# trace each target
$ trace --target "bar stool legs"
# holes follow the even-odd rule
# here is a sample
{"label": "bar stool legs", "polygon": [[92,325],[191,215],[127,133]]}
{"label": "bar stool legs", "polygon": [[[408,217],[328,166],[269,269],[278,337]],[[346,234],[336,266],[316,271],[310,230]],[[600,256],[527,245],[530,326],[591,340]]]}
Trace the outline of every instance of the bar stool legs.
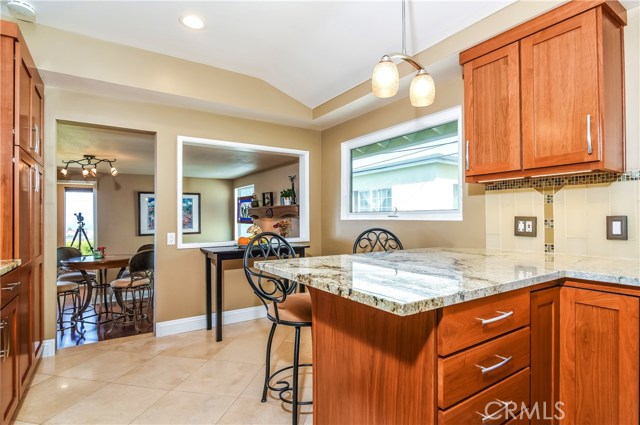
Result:
{"label": "bar stool legs", "polygon": [[[57,284],[57,304],[58,308],[57,329],[62,335],[66,329],[76,328],[77,320],[76,316],[80,307],[79,303],[80,297],[79,288],[78,284],[74,282],[58,281]],[[72,311],[69,320],[65,320],[64,316],[70,308]],[[72,303],[72,307],[66,307],[68,297],[70,297]]]}

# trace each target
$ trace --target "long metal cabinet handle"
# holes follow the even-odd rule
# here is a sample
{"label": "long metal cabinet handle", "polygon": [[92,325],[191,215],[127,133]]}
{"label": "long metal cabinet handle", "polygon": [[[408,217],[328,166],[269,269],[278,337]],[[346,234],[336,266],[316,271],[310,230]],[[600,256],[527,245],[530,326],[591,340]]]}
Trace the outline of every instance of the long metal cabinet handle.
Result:
{"label": "long metal cabinet handle", "polygon": [[21,285],[21,282],[19,280],[18,282],[8,283],[3,285],[1,289],[1,290],[6,291],[11,291],[20,285]]}
{"label": "long metal cabinet handle", "polygon": [[496,312],[501,314],[500,315],[494,318],[488,319],[478,318],[476,319],[481,321],[481,325],[483,326],[503,320],[513,315],[514,311],[505,312],[501,311]]}
{"label": "long metal cabinet handle", "polygon": [[512,360],[512,356],[506,357],[495,355],[497,358],[501,359],[501,361],[491,366],[487,367],[485,367],[481,365],[476,365],[477,367],[481,369],[481,373],[484,374],[491,372],[504,366]]}
{"label": "long metal cabinet handle", "polygon": [[587,125],[587,152],[590,156],[592,153],[592,146],[591,125],[591,115],[587,113],[587,121],[586,119]]}
{"label": "long metal cabinet handle", "polygon": [[35,172],[34,170],[35,176],[35,192],[39,192],[40,190],[40,177],[39,164],[36,163],[35,166]]}
{"label": "long metal cabinet handle", "polygon": [[35,150],[36,153],[40,154],[40,130],[38,124],[34,124],[35,130],[36,139]]}
{"label": "long metal cabinet handle", "polygon": [[10,344],[10,331],[7,329],[5,329],[9,323],[7,319],[3,319],[0,323],[0,333],[2,333],[0,340],[2,345],[0,348],[0,359],[6,358],[9,356]]}
{"label": "long metal cabinet handle", "polygon": [[466,167],[466,171],[469,171],[470,167],[469,160],[469,140],[466,140],[466,146],[465,157]]}
{"label": "long metal cabinet handle", "polygon": [[[489,414],[490,413],[484,414],[480,412],[476,412],[477,414],[481,416],[482,425],[483,424],[500,419],[503,412],[504,411],[508,408],[510,403],[499,400],[496,399],[497,402],[502,404],[502,407],[501,407],[493,413]],[[507,418],[502,418],[503,420]]]}

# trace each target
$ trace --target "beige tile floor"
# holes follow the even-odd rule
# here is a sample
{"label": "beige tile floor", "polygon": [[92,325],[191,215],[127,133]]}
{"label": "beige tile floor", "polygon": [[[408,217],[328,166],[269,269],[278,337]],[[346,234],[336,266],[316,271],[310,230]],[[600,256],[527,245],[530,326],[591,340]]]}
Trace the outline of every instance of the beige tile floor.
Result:
{"label": "beige tile floor", "polygon": [[[266,319],[224,326],[224,341],[216,344],[214,331],[198,331],[160,338],[155,338],[150,334],[107,341],[59,350],[56,356],[41,360],[25,400],[16,415],[16,425],[43,424],[291,424],[290,406],[279,401],[276,394],[271,394],[266,404],[260,402],[264,370],[264,356],[270,325]],[[280,325],[275,333],[271,363],[277,367],[292,363],[294,330]],[[301,362],[311,362],[311,342],[310,329],[304,329],[301,346]],[[312,376],[310,370],[301,375],[301,384],[304,399],[311,399]],[[313,424],[311,406],[304,406],[300,418],[300,424]]]}

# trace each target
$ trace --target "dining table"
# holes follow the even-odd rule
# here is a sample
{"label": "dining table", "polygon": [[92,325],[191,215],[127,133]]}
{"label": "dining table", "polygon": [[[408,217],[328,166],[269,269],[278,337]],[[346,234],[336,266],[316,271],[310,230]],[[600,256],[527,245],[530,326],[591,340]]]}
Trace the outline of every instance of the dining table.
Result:
{"label": "dining table", "polygon": [[[81,272],[86,283],[86,292],[83,297],[82,304],[75,317],[80,318],[87,309],[93,296],[94,289],[99,291],[98,293],[102,298],[102,302],[107,306],[106,301],[108,284],[107,279],[107,271],[110,269],[119,269],[116,278],[120,278],[126,269],[132,256],[133,255],[117,255],[108,255],[98,258],[92,255],[74,257],[61,261],[61,264],[69,269]],[[97,281],[92,279],[86,271],[97,271]]]}

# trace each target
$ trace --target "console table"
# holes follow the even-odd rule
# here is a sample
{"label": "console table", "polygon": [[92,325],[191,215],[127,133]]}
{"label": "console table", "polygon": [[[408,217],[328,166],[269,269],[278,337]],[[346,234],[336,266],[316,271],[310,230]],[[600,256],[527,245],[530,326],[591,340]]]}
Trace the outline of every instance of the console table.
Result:
{"label": "console table", "polygon": [[[201,248],[201,252],[205,255],[206,277],[206,330],[212,330],[212,303],[211,299],[212,295],[212,263],[214,263],[216,268],[215,284],[216,306],[216,341],[222,341],[222,315],[223,311],[222,292],[222,262],[226,260],[241,259],[244,257],[245,247],[233,246],[225,246],[221,247]],[[305,257],[305,249],[309,248],[310,244],[298,243],[291,244],[294,249],[295,253],[301,257]]]}

